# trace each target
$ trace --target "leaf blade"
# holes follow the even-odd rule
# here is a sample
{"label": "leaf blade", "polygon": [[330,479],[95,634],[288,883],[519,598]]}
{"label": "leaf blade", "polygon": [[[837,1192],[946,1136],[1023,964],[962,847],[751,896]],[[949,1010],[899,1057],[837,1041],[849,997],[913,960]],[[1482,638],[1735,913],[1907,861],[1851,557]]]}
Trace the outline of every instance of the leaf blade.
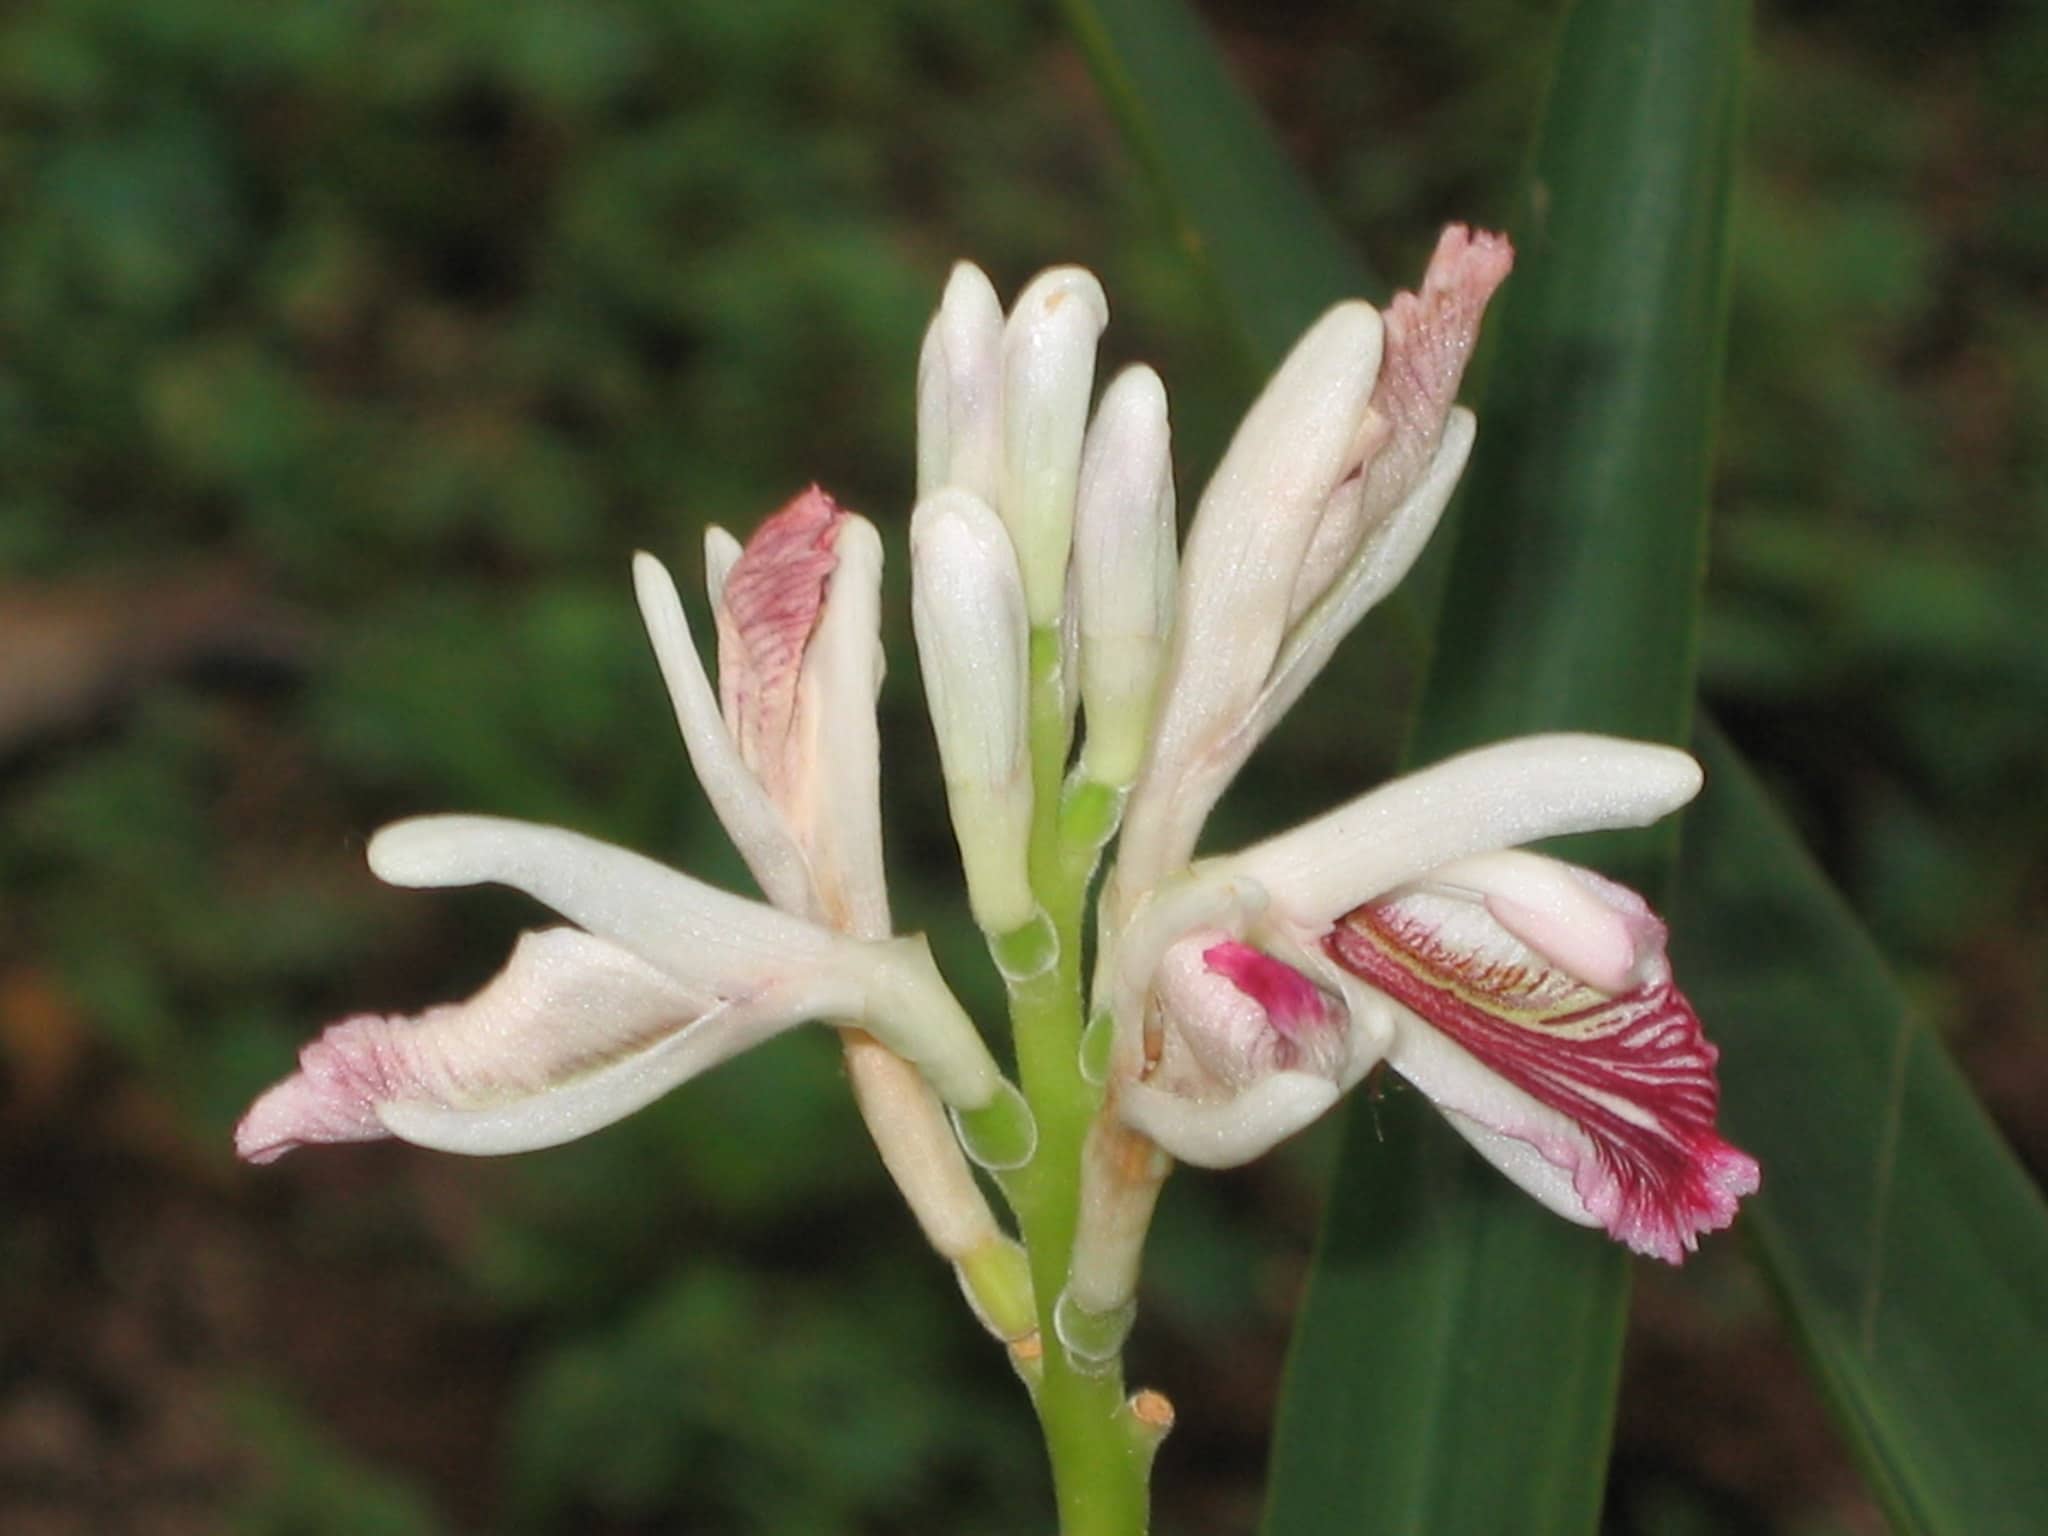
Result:
{"label": "leaf blade", "polygon": [[1688,823],[1677,888],[1673,953],[1723,1045],[1724,1120],[1766,1166],[1764,1187],[1746,1209],[1745,1226],[1798,1328],[1815,1373],[1896,1529],[1953,1535],[2033,1529],[2044,1497],[2038,1430],[2048,1419],[2048,1285],[2048,1212],[1935,1036],[1915,1020],[1868,937],[1783,823],[1750,770],[1710,721],[1702,721],[1695,745],[1713,786]]}

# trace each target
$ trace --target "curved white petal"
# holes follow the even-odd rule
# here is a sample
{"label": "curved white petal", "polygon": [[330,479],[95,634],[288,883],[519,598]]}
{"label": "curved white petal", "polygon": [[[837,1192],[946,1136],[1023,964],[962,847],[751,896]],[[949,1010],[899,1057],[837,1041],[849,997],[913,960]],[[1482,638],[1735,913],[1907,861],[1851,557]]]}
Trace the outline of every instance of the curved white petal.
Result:
{"label": "curved white petal", "polygon": [[370,841],[371,869],[391,884],[423,888],[498,882],[521,890],[658,968],[686,988],[728,996],[794,989],[803,996],[830,997],[830,1013],[859,1021],[899,1055],[919,1065],[943,1100],[954,1107],[977,1110],[995,1097],[1002,1079],[977,1031],[940,976],[923,939],[854,940],[702,883],[637,854],[558,828],[477,816],[422,817],[388,826]]}
{"label": "curved white petal", "polygon": [[1266,686],[1253,707],[1247,729],[1250,738],[1238,758],[1239,764],[1282,718],[1327,663],[1339,643],[1403,580],[1430,540],[1460,480],[1476,437],[1476,418],[1462,407],[1450,410],[1435,457],[1395,511],[1370,531],[1341,574],[1291,629]]}
{"label": "curved white petal", "polygon": [[1169,949],[1192,931],[1213,928],[1236,934],[1265,907],[1266,894],[1254,881],[1192,877],[1168,883],[1144,896],[1122,929],[1106,936],[1097,965],[1095,1008],[1108,1007],[1115,1020],[1115,1052],[1123,1076],[1136,1077],[1140,1066],[1145,998]]}
{"label": "curved white petal", "polygon": [[643,552],[634,556],[633,573],[636,595],[692,766],[723,825],[770,901],[788,911],[807,911],[811,898],[811,878],[806,862],[779,811],[741,758],[703,668],[673,579],[659,560]]}
{"label": "curved white petal", "polygon": [[686,985],[715,985],[734,976],[762,971],[783,973],[832,961],[846,941],[809,922],[712,887],[646,857],[561,828],[481,816],[445,815],[414,818],[383,827],[370,841],[367,860],[378,877],[391,884],[424,889],[498,882],[523,891],[596,934],[614,941]]}
{"label": "curved white petal", "polygon": [[709,606],[714,613],[722,606],[726,581],[744,550],[741,542],[725,528],[710,524],[705,530],[703,543],[706,593]]}
{"label": "curved white petal", "polygon": [[1354,907],[1455,860],[1568,833],[1647,825],[1689,802],[1702,786],[1701,770],[1691,756],[1674,748],[1595,735],[1560,733],[1525,737],[1468,752],[1409,774],[1238,855],[1203,862],[1198,873],[1255,879],[1271,893],[1275,908],[1307,930],[1322,929]]}
{"label": "curved white petal", "polygon": [[1179,1161],[1210,1168],[1236,1166],[1257,1158],[1328,1111],[1340,1099],[1342,1090],[1329,1078],[1306,1072],[1280,1071],[1222,1102],[1202,1102],[1131,1081],[1119,1086],[1117,1105],[1125,1123],[1146,1135]]}

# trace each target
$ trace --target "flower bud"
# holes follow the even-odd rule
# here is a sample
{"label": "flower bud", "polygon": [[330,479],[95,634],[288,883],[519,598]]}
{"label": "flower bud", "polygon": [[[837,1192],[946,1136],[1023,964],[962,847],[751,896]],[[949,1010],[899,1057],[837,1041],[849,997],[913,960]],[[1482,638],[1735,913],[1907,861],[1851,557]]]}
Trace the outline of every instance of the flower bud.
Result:
{"label": "flower bud", "polygon": [[1007,934],[1028,924],[1038,912],[1026,865],[1033,800],[1028,739],[1028,633],[1024,592],[1013,547],[1000,519],[984,502],[963,490],[948,488],[927,499],[914,512],[911,530],[914,628],[923,678],[975,920],[989,934]]}
{"label": "flower bud", "polygon": [[938,310],[927,331],[920,354],[917,384],[918,499],[923,500],[946,486],[958,486],[993,506],[998,494],[1001,470],[1003,358],[1003,316],[1000,302],[987,277],[974,265],[962,261],[954,267]]}
{"label": "flower bud", "polygon": [[1098,280],[1081,268],[1061,267],[1042,273],[1027,286],[1012,310],[1003,334],[1002,473],[997,506],[1016,549],[1032,627],[1048,627],[1059,623],[1063,611],[1079,469],[1091,393],[1097,340],[1108,322],[1107,304]]}
{"label": "flower bud", "polygon": [[1127,369],[1107,388],[1086,439],[1076,509],[1074,573],[1079,626],[1081,690],[1087,718],[1082,764],[1090,779],[1116,787],[1127,785],[1139,769],[1150,731],[1164,646],[1172,625],[1177,569],[1175,509],[1166,396],[1157,375],[1147,367]]}

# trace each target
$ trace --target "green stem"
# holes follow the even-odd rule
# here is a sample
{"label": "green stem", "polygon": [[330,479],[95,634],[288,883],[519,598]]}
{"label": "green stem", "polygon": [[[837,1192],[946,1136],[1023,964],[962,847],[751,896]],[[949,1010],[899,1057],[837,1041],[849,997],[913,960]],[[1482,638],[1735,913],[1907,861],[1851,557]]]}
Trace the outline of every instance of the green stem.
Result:
{"label": "green stem", "polygon": [[1031,730],[1035,802],[1031,860],[1033,885],[1058,942],[1055,964],[1011,983],[1010,1004],[1021,1086],[1038,1121],[1037,1155],[1005,1181],[1028,1250],[1043,1353],[1043,1373],[1034,1396],[1051,1463],[1062,1536],[1142,1536],[1148,1525],[1148,1472],[1157,1434],[1138,1421],[1125,1399],[1120,1359],[1085,1375],[1073,1367],[1059,1343],[1052,1313],[1066,1282],[1077,1219],[1082,1147],[1101,1094],[1079,1071],[1082,1024],[1082,928],[1093,859],[1073,857],[1061,835],[1060,813],[1070,729],[1061,676],[1061,647],[1057,630],[1041,629],[1032,634]]}

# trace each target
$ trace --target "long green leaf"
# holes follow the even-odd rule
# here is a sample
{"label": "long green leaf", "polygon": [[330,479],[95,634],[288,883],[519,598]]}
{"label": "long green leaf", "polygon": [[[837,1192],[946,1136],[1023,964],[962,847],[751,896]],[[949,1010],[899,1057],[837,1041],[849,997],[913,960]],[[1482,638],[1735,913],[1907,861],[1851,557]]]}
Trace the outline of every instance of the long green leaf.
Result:
{"label": "long green leaf", "polygon": [[[1648,7],[1624,0],[1583,0],[1569,15],[1515,230],[1519,257],[1500,310],[1479,448],[1469,474],[1433,662],[1411,749],[1418,761],[1529,730],[1578,728],[1683,742],[1689,713],[1713,419],[1724,328],[1728,213],[1738,142],[1737,86],[1745,32],[1742,0]],[[1441,1126],[1409,1125],[1410,1156],[1390,1157],[1368,1108],[1351,1108],[1319,1255],[1296,1333],[1269,1493],[1267,1531],[1591,1532],[1598,1525],[1628,1292],[1628,1259],[1604,1235],[1570,1227],[1511,1190]],[[1674,850],[1670,828],[1575,850],[1644,887],[1663,884]],[[1389,1208],[1411,1215],[1414,1241],[1386,1232]]]}
{"label": "long green leaf", "polygon": [[[1698,742],[1714,785],[1694,815],[1679,872],[1676,949],[1689,987],[1723,1042],[1727,1117],[1735,1138],[1762,1155],[1767,1180],[1743,1221],[1858,1455],[1900,1529],[1949,1533],[2024,1530],[2039,1506],[2038,1426],[2048,1421],[2047,1323],[2048,1211],[1978,1109],[1935,1039],[1907,1029],[1905,1006],[1867,939],[1765,801],[1737,756],[1709,733]],[[1373,1431],[1353,1398],[1303,1384],[1323,1367],[1341,1380],[1383,1367],[1413,1376],[1415,1356],[1456,1344],[1437,1319],[1458,1303],[1436,1296],[1402,1310],[1373,1266],[1386,1260],[1371,1231],[1331,1224],[1313,1282],[1332,1311],[1359,1319],[1349,1339],[1325,1338],[1323,1354],[1297,1343],[1277,1463],[1294,1458],[1300,1406],[1309,1401],[1330,1420],[1319,1442],[1339,1449]],[[1200,255],[1210,226],[1260,230],[1258,283],[1224,287],[1233,303],[1281,287],[1309,310],[1342,292],[1379,292],[1362,269],[1331,279],[1346,260],[1321,221],[1287,224],[1219,199],[1182,203]],[[1202,116],[1215,65],[1168,77],[1103,55],[1168,8],[1164,0],[1098,0],[1068,9],[1110,21],[1078,28],[1110,97],[1154,139],[1166,136],[1152,108],[1170,97],[1179,116]],[[1364,1170],[1384,1182],[1371,1219],[1398,1232],[1397,1245],[1459,1242],[1438,1196],[1442,1169],[1407,1178],[1391,1155]],[[1427,1129],[1430,1117],[1398,1099],[1379,1108],[1390,1150]],[[1517,1379],[1526,1364],[1513,1353],[1464,1365]],[[1341,1468],[1324,1467],[1332,1504],[1345,1509]],[[1519,1412],[1485,1433],[1521,1433],[1530,1421]],[[1879,1061],[1887,1095],[1862,1092]],[[1184,42],[1192,27],[1183,14],[1172,23]],[[1279,326],[1247,327],[1272,338]]]}
{"label": "long green leaf", "polygon": [[2041,1531],[2048,1517],[2048,1224],[2038,1192],[2002,1143],[1939,1041],[1912,1017],[1867,936],[1777,814],[1750,770],[1709,721],[1695,739],[1712,787],[1688,821],[1673,923],[1675,963],[1723,1049],[1724,1123],[1766,1168],[1763,1190],[1746,1207],[1743,1222],[1794,1317],[1820,1381],[1897,1530],[1979,1536]]}

